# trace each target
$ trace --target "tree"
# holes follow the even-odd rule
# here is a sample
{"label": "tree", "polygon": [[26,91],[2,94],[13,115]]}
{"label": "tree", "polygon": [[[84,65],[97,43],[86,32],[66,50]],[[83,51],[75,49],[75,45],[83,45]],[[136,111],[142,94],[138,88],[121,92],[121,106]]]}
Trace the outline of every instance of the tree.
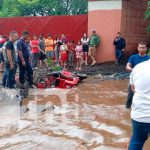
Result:
{"label": "tree", "polygon": [[[150,18],[150,0],[149,0],[147,5],[147,9],[145,13],[145,19],[149,20]],[[148,33],[150,33],[150,21],[149,24],[147,28]]]}
{"label": "tree", "polygon": [[0,0],[0,11],[2,8],[3,0]]}
{"label": "tree", "polygon": [[0,14],[0,16],[3,17],[8,17],[19,16],[20,14],[19,10],[17,8],[17,0],[2,0],[1,3],[0,11],[1,9]]}
{"label": "tree", "polygon": [[86,0],[73,0],[72,3],[72,10],[71,8],[72,14],[77,14],[75,15],[80,14],[87,14],[88,10],[88,1]]}
{"label": "tree", "polygon": [[4,17],[21,16],[40,16],[57,15],[67,15],[86,14],[87,12],[87,7],[88,3],[87,0],[1,0],[0,6],[0,16]]}

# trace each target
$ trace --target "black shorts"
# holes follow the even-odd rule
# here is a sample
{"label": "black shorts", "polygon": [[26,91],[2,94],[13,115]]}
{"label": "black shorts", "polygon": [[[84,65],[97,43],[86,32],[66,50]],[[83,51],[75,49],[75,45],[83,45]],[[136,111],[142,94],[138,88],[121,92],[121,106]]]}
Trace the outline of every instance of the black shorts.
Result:
{"label": "black shorts", "polygon": [[46,58],[46,54],[43,54],[41,51],[39,54],[39,60],[45,60]]}
{"label": "black shorts", "polygon": [[4,62],[3,52],[0,52],[0,63],[3,62]]}
{"label": "black shorts", "polygon": [[83,45],[83,52],[88,52],[89,50],[89,46],[87,45]]}

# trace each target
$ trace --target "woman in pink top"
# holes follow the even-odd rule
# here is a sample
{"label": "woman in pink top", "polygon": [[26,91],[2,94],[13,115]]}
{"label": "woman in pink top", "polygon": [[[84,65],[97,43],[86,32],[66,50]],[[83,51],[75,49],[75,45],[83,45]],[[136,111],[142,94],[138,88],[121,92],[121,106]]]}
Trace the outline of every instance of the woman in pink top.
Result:
{"label": "woman in pink top", "polygon": [[75,49],[76,53],[77,65],[76,69],[82,70],[81,69],[83,57],[83,47],[81,41],[78,41],[78,44]]}

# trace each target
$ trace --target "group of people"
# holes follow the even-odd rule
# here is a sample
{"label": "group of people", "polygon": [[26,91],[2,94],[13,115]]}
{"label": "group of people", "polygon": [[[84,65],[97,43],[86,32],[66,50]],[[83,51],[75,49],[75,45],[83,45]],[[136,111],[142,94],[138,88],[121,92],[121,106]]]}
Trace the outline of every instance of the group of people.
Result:
{"label": "group of people", "polygon": [[[88,61],[87,63],[89,51],[93,51],[91,52],[94,54],[92,55],[90,55],[93,61],[92,63],[92,67],[96,63],[95,58],[95,56],[93,60],[93,56],[95,53],[96,50],[93,50],[93,48],[97,49],[96,48],[99,44],[100,40],[98,35],[97,35],[95,30],[92,30],[92,33],[90,39],[86,33],[84,33],[83,37],[75,44],[74,40],[72,40],[68,41],[64,35],[61,38],[57,36],[55,41],[51,39],[51,42],[49,41],[51,37],[49,37],[46,41],[45,39],[45,44],[46,48],[45,49],[47,58],[51,58],[53,60],[55,55],[55,60],[57,64],[60,64],[62,68],[66,69],[66,65],[68,64],[69,68],[73,68],[75,60],[76,60],[76,68],[77,70],[81,70],[82,68],[82,64],[85,63],[85,65],[88,65]],[[49,43],[51,43],[51,49],[50,51],[48,47]]]}
{"label": "group of people", "polygon": [[[33,85],[33,72],[30,61],[30,56],[28,48],[28,44],[30,40],[30,35],[28,31],[24,31],[20,39],[18,39],[18,34],[16,31],[12,31],[12,33],[11,31],[8,40],[7,38],[1,49],[1,57],[3,57],[4,66],[5,66],[4,72],[3,75],[2,84],[4,87],[11,88],[15,88],[16,86],[16,79],[15,81],[17,66],[19,69],[19,82],[22,84],[24,84],[27,79],[31,88]],[[2,59],[1,60],[2,62]]]}
{"label": "group of people", "polygon": [[[55,63],[65,69],[68,63],[69,68],[74,67],[74,62],[76,59],[76,69],[81,70],[83,62],[87,65],[88,55],[92,58],[92,66],[96,64],[95,56],[96,52],[96,49],[100,42],[100,39],[95,30],[92,30],[91,38],[86,35],[86,32],[76,45],[73,40],[69,41],[64,35],[53,40],[51,35],[49,33],[46,38],[41,34],[38,38],[35,34],[32,41],[28,31],[23,31],[20,40],[18,37],[18,33],[15,31],[10,32],[9,40],[5,37],[0,37],[0,46],[1,50],[0,52],[1,68],[4,62],[5,68],[2,82],[3,86],[10,88],[15,88],[15,77],[17,66],[19,69],[19,81],[22,85],[27,80],[31,88],[33,85],[33,68],[38,67],[38,63],[41,67],[43,64],[48,65],[43,61],[46,59],[51,59],[53,63]],[[132,104],[131,116],[132,120],[133,132],[129,146],[129,150],[142,150],[144,144],[150,134],[150,68],[149,70],[150,62],[149,57],[146,53],[147,49],[147,46],[145,42],[138,42],[138,54],[132,55],[129,59],[126,68],[126,70],[131,72],[130,82],[128,90],[128,97],[126,105],[126,108],[131,108]],[[126,43],[120,32],[119,32],[113,43],[115,47],[116,60],[116,64],[118,64],[126,47]]]}
{"label": "group of people", "polygon": [[147,48],[147,44],[144,42],[139,42],[138,45],[138,54],[131,55],[127,63],[126,70],[131,72],[130,81],[128,89],[128,95],[126,104],[126,108],[131,108],[131,110],[132,130],[133,130],[128,150],[142,150],[145,142],[148,138],[150,134],[150,68],[149,70],[150,64],[150,57],[146,53],[148,49]]}
{"label": "group of people", "polygon": [[42,67],[45,63],[46,68],[48,65],[47,60],[50,59],[52,63],[53,64],[61,66],[62,69],[66,69],[66,65],[70,68],[74,68],[77,70],[81,70],[82,68],[82,64],[88,65],[88,61],[87,63],[89,53],[92,60],[92,62],[91,66],[95,65],[96,64],[95,57],[96,49],[100,42],[100,39],[95,30],[92,30],[91,35],[89,38],[85,32],[83,36],[75,45],[74,39],[69,41],[63,33],[60,37],[58,36],[57,35],[56,39],[53,39],[51,34],[48,34],[46,38],[42,34],[38,35],[40,36],[34,35],[32,40],[28,31],[23,31],[22,35],[20,39],[18,37],[18,33],[15,31],[10,32],[9,38],[1,37],[0,42],[1,43],[0,48],[0,55],[1,65],[0,67],[5,66],[2,83],[5,87],[11,88],[15,87],[15,76],[17,68],[18,66],[19,70],[19,80],[21,84],[24,84],[26,80],[28,81],[30,86],[32,87],[33,83],[33,69],[38,67]]}
{"label": "group of people", "polygon": [[54,63],[56,63],[54,64],[59,65],[64,69],[66,69],[67,64],[69,68],[73,68],[75,65],[74,61],[75,63],[76,61],[76,65],[75,69],[80,70],[82,69],[82,64],[85,63],[85,65],[88,65],[88,62],[87,64],[89,49],[92,54],[90,55],[93,61],[92,66],[96,64],[95,57],[92,56],[95,55],[96,48],[99,44],[99,37],[96,33],[96,31],[92,30],[92,33],[90,39],[86,33],[85,32],[83,36],[75,45],[75,41],[74,40],[70,40],[70,42],[63,33],[60,38],[58,35],[55,39],[53,39],[51,34],[48,34],[46,39],[42,34],[41,34],[39,38],[35,35],[34,36],[30,43],[32,56],[32,64],[33,68],[37,67],[38,65],[38,60],[40,60],[40,68],[42,65],[42,63],[44,59],[51,59],[53,64]]}
{"label": "group of people", "polygon": [[[128,150],[142,150],[144,145],[144,144],[150,135],[150,68],[149,70],[150,64],[150,57],[147,53],[148,49],[147,44],[146,42],[139,42],[137,47],[138,53],[136,54],[131,55],[129,58],[126,66],[126,70],[131,73],[130,78],[130,82],[128,88],[128,94],[126,104],[126,108],[129,109],[131,108],[131,114],[132,130],[132,134],[129,145]],[[118,32],[116,37],[114,40],[113,44],[115,47],[115,54],[116,58],[115,62],[118,66],[120,63],[120,61],[123,55],[123,53],[126,47],[126,42],[124,38],[122,37],[120,32]]]}
{"label": "group of people", "polygon": [[[131,114],[132,130],[132,134],[129,145],[128,150],[142,150],[144,145],[144,144],[150,135],[150,68],[149,70],[150,64],[150,57],[147,53],[148,48],[147,47],[147,43],[145,42],[139,42],[137,47],[138,53],[130,56],[127,63],[126,68],[127,71],[131,72],[130,81],[128,88],[128,94],[126,103],[126,107],[127,109],[131,108]],[[126,43],[124,38],[122,37],[120,32],[118,32],[116,38],[115,38],[113,43],[115,47],[116,61],[114,62],[118,65],[119,64],[122,57],[124,51],[126,47]]]}

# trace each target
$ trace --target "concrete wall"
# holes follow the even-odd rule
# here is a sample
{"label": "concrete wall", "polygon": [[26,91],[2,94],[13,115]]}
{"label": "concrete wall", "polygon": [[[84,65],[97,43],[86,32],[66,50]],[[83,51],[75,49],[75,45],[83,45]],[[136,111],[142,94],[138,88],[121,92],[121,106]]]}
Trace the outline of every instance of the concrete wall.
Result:
{"label": "concrete wall", "polygon": [[148,40],[148,38],[146,34],[146,29],[147,23],[144,19],[144,13],[146,9],[147,1],[148,0],[89,0],[89,4],[88,25],[88,29],[89,35],[92,28],[94,28],[101,37],[101,43],[98,49],[96,57],[99,64],[100,63],[108,61],[111,61],[115,59],[113,41],[118,31],[121,31],[126,39],[127,45],[127,49],[125,53],[129,55],[135,51],[137,46],[138,41],[142,40],[143,41]]}
{"label": "concrete wall", "polygon": [[121,20],[122,0],[103,0],[95,1],[91,0],[90,2],[89,0],[89,5],[88,24],[88,29],[89,35],[92,28],[94,28],[97,32],[98,35],[100,35],[101,41],[101,43],[99,47],[98,48],[96,58],[98,63],[107,62],[105,61],[110,61],[114,60],[115,57],[114,52],[114,48],[113,44],[112,44],[117,32],[120,31],[121,25]]}

